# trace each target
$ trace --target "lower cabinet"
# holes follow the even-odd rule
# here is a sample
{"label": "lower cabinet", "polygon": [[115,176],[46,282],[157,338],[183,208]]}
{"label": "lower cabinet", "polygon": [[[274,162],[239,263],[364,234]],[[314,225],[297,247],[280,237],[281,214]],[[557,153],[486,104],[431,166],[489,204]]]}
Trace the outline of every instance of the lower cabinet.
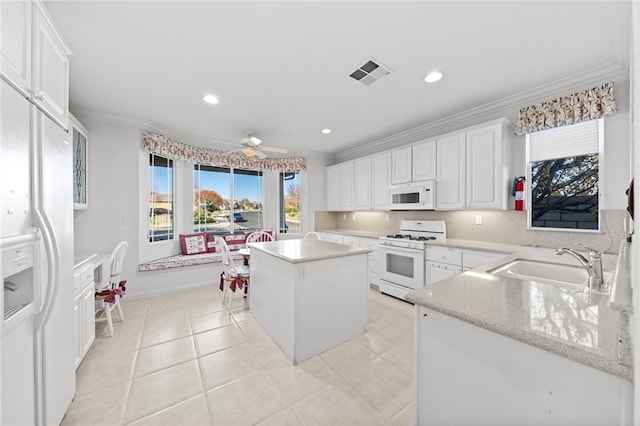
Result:
{"label": "lower cabinet", "polygon": [[560,424],[623,425],[632,423],[632,408],[633,384],[621,378],[438,312],[416,304],[415,413],[415,425],[469,424],[508,425],[556,425]]}
{"label": "lower cabinet", "polygon": [[74,321],[76,340],[76,352],[75,367],[78,367],[89,350],[95,339],[95,293],[93,277],[93,265],[89,265],[74,274],[74,282],[76,290],[74,301]]}

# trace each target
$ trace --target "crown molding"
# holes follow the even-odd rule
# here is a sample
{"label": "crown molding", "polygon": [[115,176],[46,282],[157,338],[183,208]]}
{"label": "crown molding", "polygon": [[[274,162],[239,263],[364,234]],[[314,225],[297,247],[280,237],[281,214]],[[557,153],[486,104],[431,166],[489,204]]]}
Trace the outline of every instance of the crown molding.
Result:
{"label": "crown molding", "polygon": [[397,133],[336,153],[336,163],[359,157],[387,150],[469,126],[497,118],[496,112],[512,109],[514,118],[518,109],[533,104],[552,98],[562,96],[601,84],[608,81],[628,81],[630,77],[629,70],[617,63],[608,63],[548,84],[538,86],[452,115],[428,122],[422,125]]}

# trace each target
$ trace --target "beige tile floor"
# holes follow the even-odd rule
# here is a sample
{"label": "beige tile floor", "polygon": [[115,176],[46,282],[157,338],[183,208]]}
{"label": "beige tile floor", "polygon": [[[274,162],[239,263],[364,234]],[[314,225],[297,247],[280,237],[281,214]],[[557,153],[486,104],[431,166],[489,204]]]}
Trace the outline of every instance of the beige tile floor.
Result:
{"label": "beige tile floor", "polygon": [[262,329],[246,308],[241,307],[228,314],[222,310],[219,292],[213,286],[149,299],[122,300],[126,321],[114,323],[115,335],[108,338],[103,323],[98,323],[96,341],[77,371],[76,396],[61,425],[411,425],[413,417],[413,305],[370,290],[370,320],[363,335],[294,366]]}

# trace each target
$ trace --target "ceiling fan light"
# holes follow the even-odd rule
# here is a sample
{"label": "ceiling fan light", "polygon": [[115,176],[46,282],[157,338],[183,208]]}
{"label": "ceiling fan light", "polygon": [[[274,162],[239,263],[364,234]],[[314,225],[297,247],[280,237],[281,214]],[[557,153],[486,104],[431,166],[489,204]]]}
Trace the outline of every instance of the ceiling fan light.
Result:
{"label": "ceiling fan light", "polygon": [[252,157],[256,156],[256,151],[250,148],[244,148],[242,151],[243,154],[248,157]]}

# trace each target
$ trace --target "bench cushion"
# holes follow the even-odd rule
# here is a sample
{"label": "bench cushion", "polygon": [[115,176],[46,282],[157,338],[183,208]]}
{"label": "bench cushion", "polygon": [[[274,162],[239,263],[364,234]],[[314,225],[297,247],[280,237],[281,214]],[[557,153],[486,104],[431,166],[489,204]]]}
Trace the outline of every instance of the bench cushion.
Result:
{"label": "bench cushion", "polygon": [[[200,253],[202,254],[182,255],[177,255],[154,260],[139,264],[138,271],[150,271],[168,269],[187,266],[191,266],[212,263],[221,262],[221,253]],[[232,252],[231,256],[234,261],[242,259],[242,256]]]}

